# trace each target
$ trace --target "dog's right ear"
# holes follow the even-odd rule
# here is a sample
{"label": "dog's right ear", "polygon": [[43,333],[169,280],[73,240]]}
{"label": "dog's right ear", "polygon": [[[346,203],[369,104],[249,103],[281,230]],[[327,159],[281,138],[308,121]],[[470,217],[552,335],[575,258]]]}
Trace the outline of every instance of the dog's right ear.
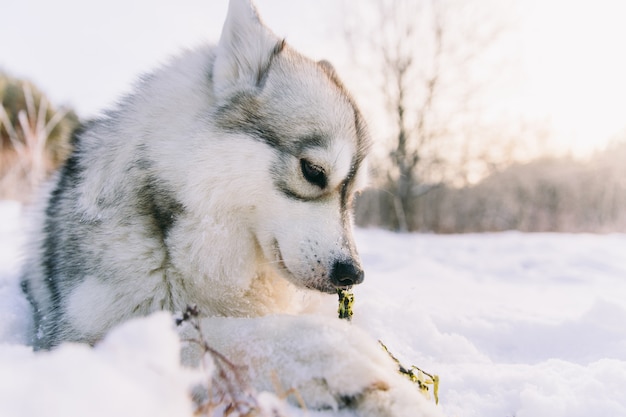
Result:
{"label": "dog's right ear", "polygon": [[262,83],[271,63],[273,56],[281,51],[284,45],[284,41],[280,39],[268,28],[261,21],[255,7],[250,0],[230,0],[228,12],[217,49],[213,70],[213,82],[215,93],[220,97],[225,97],[235,92],[255,88]]}

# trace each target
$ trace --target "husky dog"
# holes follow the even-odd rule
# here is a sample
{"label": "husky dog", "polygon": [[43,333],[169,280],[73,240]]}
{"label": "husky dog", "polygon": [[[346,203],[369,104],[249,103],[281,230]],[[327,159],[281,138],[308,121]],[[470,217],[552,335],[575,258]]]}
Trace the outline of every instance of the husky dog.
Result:
{"label": "husky dog", "polygon": [[[116,109],[82,127],[74,136],[74,152],[53,180],[38,222],[21,284],[34,309],[34,347],[47,350],[67,340],[94,344],[119,322],[160,310],[179,311],[195,304],[203,317],[241,317],[253,330],[268,314],[300,312],[303,288],[326,294],[363,282],[364,274],[352,236],[351,204],[354,193],[364,184],[366,155],[370,143],[364,119],[330,64],[311,60],[299,54],[262,24],[253,5],[247,0],[232,0],[219,43],[185,53],[141,80],[134,93],[121,100]],[[330,392],[330,398],[353,397],[378,385],[373,373],[370,379],[361,378],[344,392]],[[283,318],[295,328],[311,328],[309,320],[293,315]],[[352,355],[340,346],[326,344],[326,355]],[[286,337],[266,341],[291,346]],[[302,336],[301,347],[306,352],[307,336]]]}
{"label": "husky dog", "polygon": [[243,0],[232,1],[219,44],[186,53],[143,79],[134,94],[124,99],[115,110],[86,126],[75,135],[74,152],[60,172],[48,197],[38,242],[24,276],[23,285],[35,309],[36,346],[48,349],[63,341],[95,342],[118,322],[158,310],[183,311],[187,305],[197,305],[202,315],[250,317],[297,310],[298,287],[334,294],[337,288],[361,283],[364,274],[353,242],[350,207],[352,195],[363,184],[364,162],[369,140],[362,116],[328,62],[315,62],[297,53],[261,23],[253,6]]}

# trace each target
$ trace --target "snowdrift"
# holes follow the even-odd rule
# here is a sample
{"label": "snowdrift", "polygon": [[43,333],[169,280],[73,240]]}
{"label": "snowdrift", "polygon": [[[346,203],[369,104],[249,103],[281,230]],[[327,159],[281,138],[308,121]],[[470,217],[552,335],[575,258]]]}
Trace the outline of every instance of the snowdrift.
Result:
{"label": "snowdrift", "polygon": [[[417,365],[441,376],[439,408],[447,415],[462,417],[568,417],[596,415],[626,416],[626,325],[626,234],[576,235],[506,233],[477,235],[400,235],[377,230],[357,230],[357,239],[367,273],[366,282],[355,290],[354,324],[380,340],[404,363]],[[26,343],[30,324],[28,306],[19,288],[20,245],[25,234],[20,205],[0,201],[0,415],[9,417],[44,415],[51,417],[86,416],[192,416],[193,410],[188,388],[205,376],[178,365],[180,345],[170,315],[162,313],[122,325],[94,349],[69,343],[54,351],[34,353]],[[283,406],[272,395],[260,395],[265,407]],[[309,416],[350,416],[346,413],[308,412]],[[282,411],[297,416],[307,414],[292,407]]]}

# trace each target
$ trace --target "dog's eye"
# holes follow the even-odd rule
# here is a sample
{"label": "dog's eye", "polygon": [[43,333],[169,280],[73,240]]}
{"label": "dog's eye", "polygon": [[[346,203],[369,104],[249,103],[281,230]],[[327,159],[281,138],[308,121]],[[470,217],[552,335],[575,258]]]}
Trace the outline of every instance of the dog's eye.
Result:
{"label": "dog's eye", "polygon": [[322,189],[326,187],[327,183],[326,175],[323,168],[319,166],[312,163],[306,159],[300,159],[301,170],[303,175],[306,180],[310,183],[318,186]]}

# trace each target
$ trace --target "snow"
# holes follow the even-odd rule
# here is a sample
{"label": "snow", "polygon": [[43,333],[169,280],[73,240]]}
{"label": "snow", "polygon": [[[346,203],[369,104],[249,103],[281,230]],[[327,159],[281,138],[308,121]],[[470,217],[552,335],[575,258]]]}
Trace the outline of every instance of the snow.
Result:
{"label": "snow", "polygon": [[179,366],[179,343],[176,333],[167,329],[173,326],[170,314],[160,313],[145,320],[126,323],[111,333],[105,341],[94,349],[78,344],[67,344],[55,351],[36,353],[24,346],[6,344],[0,345],[0,368],[2,372],[0,379],[0,414],[4,416],[129,416],[162,417],[191,415],[192,407],[188,398],[188,386],[198,380],[198,376]]}
{"label": "snow", "polygon": [[[447,415],[459,417],[533,417],[626,416],[626,273],[626,234],[593,235],[508,233],[464,235],[396,234],[384,231],[359,229],[356,236],[366,270],[366,282],[355,289],[354,323],[382,341],[404,364],[413,364],[440,377],[440,406]],[[20,249],[25,227],[20,204],[0,201],[0,415],[9,417],[44,415],[52,417],[89,416],[192,416],[188,389],[200,376],[178,365],[179,343],[168,314],[162,313],[117,327],[96,349],[69,343],[51,352],[33,352],[26,342],[30,324],[28,304],[19,288]],[[277,398],[262,394],[261,401],[271,405]],[[332,414],[321,412],[309,415],[324,416]]]}

